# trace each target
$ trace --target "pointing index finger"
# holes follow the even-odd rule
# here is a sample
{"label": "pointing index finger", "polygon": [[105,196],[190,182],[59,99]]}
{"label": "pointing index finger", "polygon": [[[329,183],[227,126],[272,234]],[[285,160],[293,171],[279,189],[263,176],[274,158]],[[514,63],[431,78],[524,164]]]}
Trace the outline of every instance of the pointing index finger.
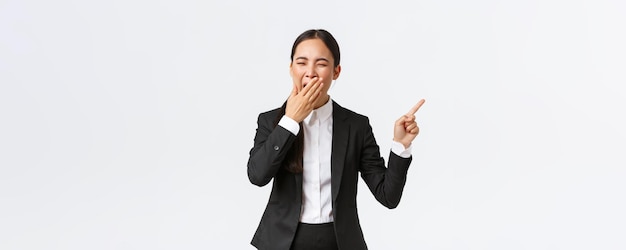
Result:
{"label": "pointing index finger", "polygon": [[425,101],[425,99],[421,99],[407,114],[415,114],[424,103]]}

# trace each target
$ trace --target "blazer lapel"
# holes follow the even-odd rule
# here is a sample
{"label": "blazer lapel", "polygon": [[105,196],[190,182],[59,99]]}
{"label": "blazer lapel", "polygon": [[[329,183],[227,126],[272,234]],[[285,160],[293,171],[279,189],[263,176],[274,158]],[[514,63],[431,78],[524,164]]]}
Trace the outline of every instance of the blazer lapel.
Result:
{"label": "blazer lapel", "polygon": [[348,143],[349,133],[350,127],[346,120],[347,118],[346,110],[333,101],[333,123],[331,157],[331,182],[332,200],[334,205],[338,194],[343,172],[345,159]]}

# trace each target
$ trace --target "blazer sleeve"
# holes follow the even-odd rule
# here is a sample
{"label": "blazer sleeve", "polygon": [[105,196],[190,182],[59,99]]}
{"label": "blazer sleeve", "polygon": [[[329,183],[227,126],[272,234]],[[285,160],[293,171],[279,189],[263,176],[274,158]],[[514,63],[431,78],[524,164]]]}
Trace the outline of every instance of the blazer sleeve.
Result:
{"label": "blazer sleeve", "polygon": [[260,114],[257,121],[257,125],[256,134],[254,140],[254,145],[250,152],[247,167],[247,171],[248,177],[251,183],[258,186],[263,186],[269,183],[276,174],[282,165],[284,159],[296,138],[293,134],[286,129],[280,126],[274,127],[275,112],[269,112]]}
{"label": "blazer sleeve", "polygon": [[391,152],[390,151],[388,166],[386,168],[384,160],[380,155],[380,150],[373,134],[369,119],[366,119],[365,126],[362,131],[363,137],[360,166],[361,177],[365,182],[372,193],[379,202],[386,207],[392,209],[398,206],[405,186],[408,169],[413,157],[403,158]]}

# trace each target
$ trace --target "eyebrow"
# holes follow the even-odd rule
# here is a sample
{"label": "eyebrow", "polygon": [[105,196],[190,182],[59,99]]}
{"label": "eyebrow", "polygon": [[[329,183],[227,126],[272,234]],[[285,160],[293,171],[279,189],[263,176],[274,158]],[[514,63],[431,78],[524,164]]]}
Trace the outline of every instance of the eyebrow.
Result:
{"label": "eyebrow", "polygon": [[[318,58],[314,61],[324,61],[329,62],[329,60],[325,58],[321,57],[322,58]],[[304,60],[308,60],[308,58],[306,57],[304,57],[300,56],[302,57],[298,57],[294,60],[300,60],[300,59]]]}

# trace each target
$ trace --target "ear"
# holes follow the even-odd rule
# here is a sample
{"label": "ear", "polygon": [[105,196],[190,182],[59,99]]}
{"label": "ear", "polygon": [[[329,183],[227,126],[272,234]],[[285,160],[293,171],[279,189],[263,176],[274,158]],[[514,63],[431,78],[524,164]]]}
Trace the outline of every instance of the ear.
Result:
{"label": "ear", "polygon": [[341,65],[337,65],[334,70],[333,80],[335,80],[339,77],[341,70]]}
{"label": "ear", "polygon": [[293,78],[293,72],[292,63],[290,63],[289,66],[289,73],[292,78]]}

